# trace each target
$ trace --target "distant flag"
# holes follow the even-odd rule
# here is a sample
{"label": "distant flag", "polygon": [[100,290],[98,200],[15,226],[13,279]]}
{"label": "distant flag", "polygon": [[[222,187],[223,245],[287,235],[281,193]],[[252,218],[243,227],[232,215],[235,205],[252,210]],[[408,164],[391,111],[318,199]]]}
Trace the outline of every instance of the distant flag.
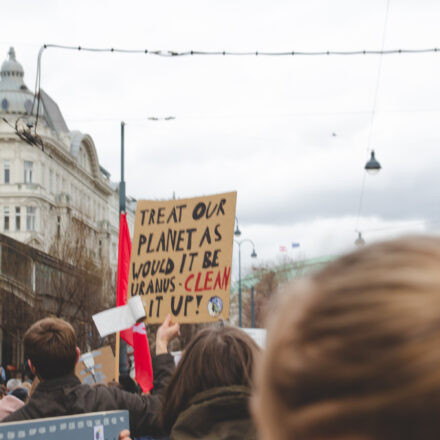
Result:
{"label": "distant flag", "polygon": [[292,248],[296,248],[300,247],[300,243],[294,242],[292,242]]}
{"label": "distant flag", "polygon": [[285,246],[280,246],[280,252],[287,252],[287,247]]}

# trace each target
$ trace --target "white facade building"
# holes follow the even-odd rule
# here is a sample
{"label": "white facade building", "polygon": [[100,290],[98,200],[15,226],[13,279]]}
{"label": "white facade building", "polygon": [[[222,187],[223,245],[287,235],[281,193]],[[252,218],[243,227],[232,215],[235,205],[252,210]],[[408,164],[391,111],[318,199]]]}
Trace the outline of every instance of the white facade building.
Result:
{"label": "white facade building", "polygon": [[[89,246],[94,256],[108,259],[112,268],[117,267],[119,215],[118,184],[111,182],[109,173],[100,166],[92,137],[77,131],[70,131],[57,104],[42,90],[36,135],[34,130],[37,110],[37,99],[34,103],[34,93],[28,89],[23,80],[24,72],[21,64],[17,62],[14,49],[10,48],[7,60],[3,62],[0,74],[0,232],[46,252],[56,236],[67,233],[66,224],[75,219],[85,224],[90,230]],[[127,196],[127,218],[132,233],[136,201]]]}

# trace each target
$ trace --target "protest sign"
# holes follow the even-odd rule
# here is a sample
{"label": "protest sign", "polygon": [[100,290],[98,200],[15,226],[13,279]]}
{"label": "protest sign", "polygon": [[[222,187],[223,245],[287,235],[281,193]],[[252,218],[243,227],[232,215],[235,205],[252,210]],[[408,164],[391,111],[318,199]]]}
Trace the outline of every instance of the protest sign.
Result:
{"label": "protest sign", "polygon": [[167,314],[171,314],[173,321],[184,323],[210,322],[228,318],[233,238],[236,201],[236,191],[217,195],[194,198],[165,201],[138,201],[137,205],[129,275],[128,296],[141,296],[145,309],[147,323],[162,323]]}
{"label": "protest sign", "polygon": [[103,383],[108,383],[115,379],[115,363],[113,353],[110,346],[105,346],[91,352],[81,354],[77,363],[75,373],[82,383],[88,384]]}
{"label": "protest sign", "polygon": [[129,415],[127,410],[120,411],[112,411],[48,418],[16,422],[0,423],[0,440],[24,439],[41,440],[68,440],[87,439],[94,440],[117,439],[121,430],[129,429]]}

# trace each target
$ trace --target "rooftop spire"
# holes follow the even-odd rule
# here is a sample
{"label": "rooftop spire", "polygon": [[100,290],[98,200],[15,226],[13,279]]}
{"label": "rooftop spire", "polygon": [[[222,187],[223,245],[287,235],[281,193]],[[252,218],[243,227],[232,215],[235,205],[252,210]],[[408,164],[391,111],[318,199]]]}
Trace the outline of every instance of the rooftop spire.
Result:
{"label": "rooftop spire", "polygon": [[12,47],[10,47],[8,54],[9,55],[9,59],[12,61],[16,61],[15,49]]}
{"label": "rooftop spire", "polygon": [[9,57],[3,63],[1,67],[0,75],[2,84],[0,85],[0,89],[4,89],[4,85],[9,89],[13,88],[18,89],[24,84],[23,80],[24,72],[22,65],[16,60],[16,55],[14,47],[10,47],[8,53]]}

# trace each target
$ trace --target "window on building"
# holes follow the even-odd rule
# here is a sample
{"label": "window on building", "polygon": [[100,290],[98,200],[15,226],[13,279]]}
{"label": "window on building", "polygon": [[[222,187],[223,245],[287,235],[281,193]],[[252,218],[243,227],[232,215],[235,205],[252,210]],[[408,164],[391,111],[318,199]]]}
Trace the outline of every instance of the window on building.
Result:
{"label": "window on building", "polygon": [[9,184],[10,182],[10,162],[9,160],[5,160],[4,163],[4,182],[5,184]]}
{"label": "window on building", "polygon": [[79,155],[79,162],[80,166],[84,169],[86,168],[86,153],[83,147],[81,145]]}
{"label": "window on building", "polygon": [[16,231],[20,231],[20,207],[15,207],[15,229]]}
{"label": "window on building", "polygon": [[41,166],[41,186],[45,188],[46,186],[46,168],[44,163],[42,163]]}
{"label": "window on building", "polygon": [[56,177],[56,194],[59,194],[60,192],[60,176],[57,172]]}
{"label": "window on building", "polygon": [[54,194],[54,186],[53,175],[53,171],[51,168],[49,171],[49,189],[50,193]]}
{"label": "window on building", "polygon": [[60,238],[61,234],[61,217],[59,216],[57,216],[57,228],[56,235],[57,233],[57,238]]}
{"label": "window on building", "polygon": [[9,231],[10,219],[10,214],[9,207],[4,207],[4,231]]}
{"label": "window on building", "polygon": [[36,208],[34,207],[27,207],[26,210],[26,230],[29,231],[35,231],[35,224],[36,212]]}
{"label": "window on building", "polygon": [[33,183],[33,162],[31,161],[24,161],[24,183],[30,184],[28,183]]}
{"label": "window on building", "polygon": [[102,242],[100,239],[98,243],[99,244],[98,249],[98,255],[101,259],[102,255]]}

